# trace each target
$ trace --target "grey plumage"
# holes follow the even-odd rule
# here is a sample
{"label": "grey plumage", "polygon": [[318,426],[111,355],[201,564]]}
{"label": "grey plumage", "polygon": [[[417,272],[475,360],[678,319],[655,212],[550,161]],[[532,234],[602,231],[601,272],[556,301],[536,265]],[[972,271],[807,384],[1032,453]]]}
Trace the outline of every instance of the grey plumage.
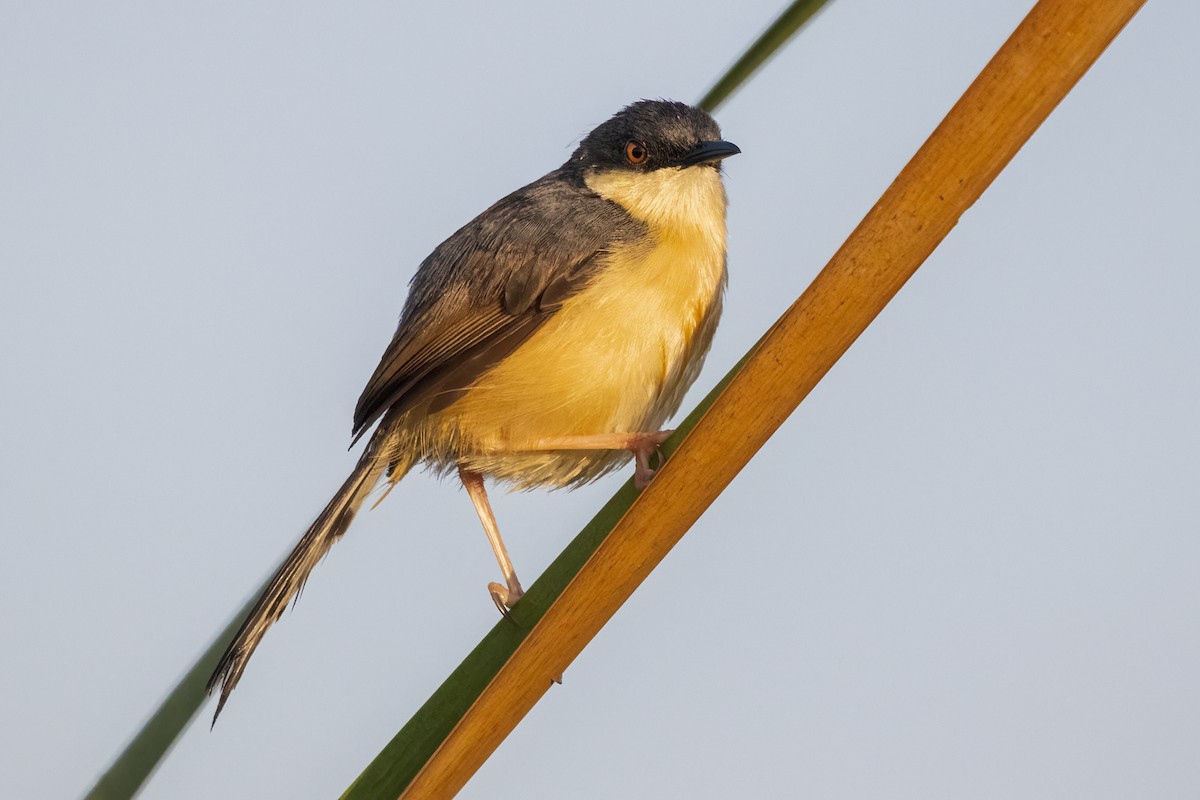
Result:
{"label": "grey plumage", "polygon": [[592,193],[584,186],[580,169],[571,162],[497,202],[438,246],[421,264],[410,285],[409,296],[395,334],[355,408],[353,436],[358,437],[388,409],[409,408],[416,399],[460,389],[523,342],[560,307],[563,301],[583,288],[602,261],[596,257],[616,245],[645,235],[645,228],[614,203]]}

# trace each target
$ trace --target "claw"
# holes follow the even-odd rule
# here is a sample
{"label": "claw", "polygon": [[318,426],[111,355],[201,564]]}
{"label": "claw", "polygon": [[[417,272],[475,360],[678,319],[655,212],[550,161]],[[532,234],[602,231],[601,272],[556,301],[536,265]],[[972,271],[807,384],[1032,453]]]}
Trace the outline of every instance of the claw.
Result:
{"label": "claw", "polygon": [[661,444],[675,431],[666,430],[649,434],[641,434],[632,441],[629,449],[635,454],[635,474],[634,479],[635,487],[639,490],[645,489],[655,475],[657,470],[649,465],[652,456],[657,457],[657,464],[659,468],[666,461],[660,449]]}
{"label": "claw", "polygon": [[489,593],[497,608],[504,617],[516,624],[515,620],[509,610],[525,595],[518,582],[514,587],[508,587],[496,582],[490,582],[488,586]]}

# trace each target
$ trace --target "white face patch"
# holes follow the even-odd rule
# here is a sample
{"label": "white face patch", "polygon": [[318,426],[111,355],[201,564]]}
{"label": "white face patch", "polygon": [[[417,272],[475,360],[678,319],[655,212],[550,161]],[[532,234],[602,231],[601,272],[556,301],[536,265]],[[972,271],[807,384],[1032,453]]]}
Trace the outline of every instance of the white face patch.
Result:
{"label": "white face patch", "polygon": [[622,170],[590,171],[584,178],[586,185],[600,196],[619,204],[633,217],[645,223],[658,233],[685,232],[681,229],[700,229],[724,242],[726,197],[719,172],[707,165],[679,168],[663,168],[647,172]]}

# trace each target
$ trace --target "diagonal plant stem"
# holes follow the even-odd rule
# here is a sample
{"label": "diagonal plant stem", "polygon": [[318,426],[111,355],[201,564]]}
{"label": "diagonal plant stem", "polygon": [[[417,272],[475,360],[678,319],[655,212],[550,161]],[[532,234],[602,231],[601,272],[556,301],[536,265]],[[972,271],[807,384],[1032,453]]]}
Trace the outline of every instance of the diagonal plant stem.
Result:
{"label": "diagonal plant stem", "polygon": [[[539,607],[494,640],[492,633],[467,661],[494,642],[498,646],[521,640],[409,782],[404,777],[418,759],[396,749],[411,742],[427,746],[434,738],[413,737],[414,726],[432,718],[425,711],[438,700],[441,689],[348,790],[344,798],[392,798],[428,800],[453,797],[579,653],[906,282],[1136,12],[1145,0],[1040,0],[802,296],[772,328],[649,485],[596,548],[548,608]],[[468,676],[475,685],[485,678],[482,668]],[[461,695],[447,699],[460,706],[467,701]],[[526,632],[525,626],[535,613],[539,620]]]}
{"label": "diagonal plant stem", "polygon": [[[218,660],[259,595],[264,591],[269,579],[251,595],[251,600],[234,616],[87,793],[84,800],[126,800],[135,796],[207,699],[205,685]],[[549,604],[634,499],[633,490],[629,484],[618,491],[593,520],[527,593],[519,607],[529,618],[523,618],[528,625]],[[726,99],[798,31],[805,21],[830,0],[795,0],[701,100],[701,106],[712,111]],[[460,704],[445,695],[466,692],[461,697],[472,701],[489,677],[511,653],[517,642],[509,640],[512,631],[496,628],[417,714],[426,720]],[[679,429],[688,430],[725,383],[720,384]],[[668,455],[674,447],[669,441],[663,448]],[[467,664],[489,666],[491,671],[479,672],[480,667]]]}
{"label": "diagonal plant stem", "polygon": [[796,33],[825,6],[828,0],[794,0],[789,6],[760,36],[713,86],[697,104],[702,108],[712,113],[727,100]]}
{"label": "diagonal plant stem", "polygon": [[206,696],[205,687],[223,652],[240,627],[242,620],[251,610],[265,585],[254,593],[241,609],[212,641],[203,653],[162,702],[121,753],[87,793],[84,800],[123,800],[134,796],[168,752],[178,737],[196,715]]}

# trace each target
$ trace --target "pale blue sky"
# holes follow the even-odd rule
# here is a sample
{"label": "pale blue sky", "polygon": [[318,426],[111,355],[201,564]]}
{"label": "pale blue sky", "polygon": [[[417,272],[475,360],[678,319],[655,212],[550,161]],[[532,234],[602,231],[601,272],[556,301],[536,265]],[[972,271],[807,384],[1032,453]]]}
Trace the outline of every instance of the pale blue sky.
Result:
{"label": "pale blue sky", "polygon": [[[1200,434],[1198,129],[1200,7],[1151,1],[857,344],[467,786],[462,797],[1195,797],[1200,791]],[[0,563],[4,687],[0,718],[0,795],[67,798],[83,791],[341,483],[356,455],[346,452],[353,404],[389,338],[413,269],[435,244],[495,199],[563,162],[580,134],[641,96],[694,100],[778,11],[779,2],[734,3],[482,4],[9,4],[0,27],[0,488],[6,556]],[[302,601],[265,639],[214,732],[196,723],[148,785],[144,798],[336,797],[496,620],[485,586],[498,572],[469,502],[458,486],[415,474],[359,522],[314,574]],[[731,282],[725,319],[692,399],[708,389],[805,287],[1033,3],[838,0],[717,115],[744,154],[728,162]],[[576,493],[496,495],[495,508],[520,574],[529,584],[619,483],[615,478]]]}

